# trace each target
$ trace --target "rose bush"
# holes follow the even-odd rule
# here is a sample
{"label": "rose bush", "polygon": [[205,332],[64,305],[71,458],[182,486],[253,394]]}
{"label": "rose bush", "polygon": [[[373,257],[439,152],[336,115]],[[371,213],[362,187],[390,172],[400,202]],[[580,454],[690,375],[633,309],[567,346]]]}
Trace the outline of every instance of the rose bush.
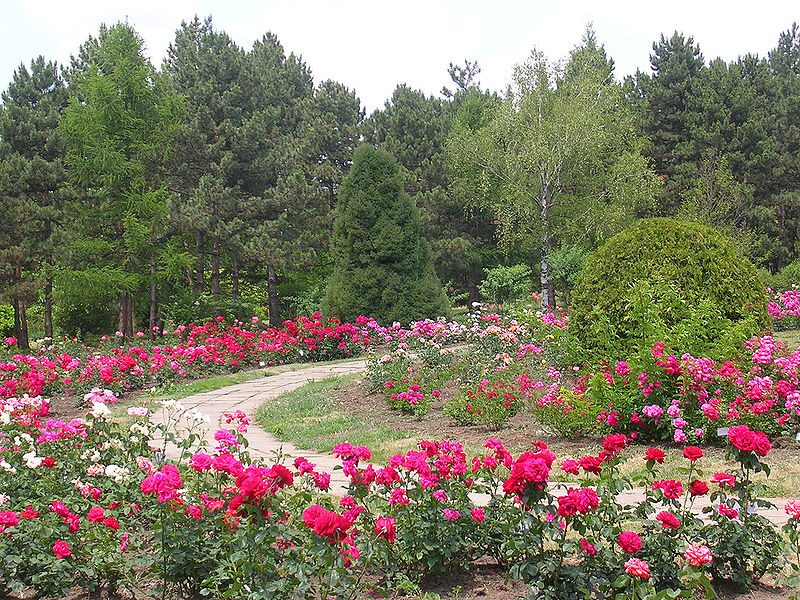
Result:
{"label": "rose bush", "polygon": [[122,392],[152,384],[161,384],[189,376],[198,377],[256,367],[294,362],[338,359],[356,355],[370,345],[369,329],[358,325],[323,319],[318,313],[309,318],[303,317],[284,322],[282,329],[260,329],[256,318],[249,325],[237,321],[226,326],[222,317],[202,324],[181,325],[156,332],[156,342],[148,343],[141,331],[141,343],[125,346],[104,335],[98,348],[91,348],[68,339],[42,346],[38,352],[30,354],[18,353],[14,344],[0,343],[0,398],[24,395],[57,394],[68,392],[82,395],[93,388],[109,388],[116,392]]}
{"label": "rose bush", "polygon": [[[229,428],[217,430],[212,445],[201,443],[202,418],[183,419],[188,429],[177,431],[150,423],[151,407],[130,410],[134,423],[123,429],[96,406],[86,418],[63,422],[50,418],[46,400],[24,397],[3,400],[0,413],[0,550],[4,557],[0,574],[6,592],[25,590],[56,597],[76,586],[96,592],[152,582],[167,593],[252,598],[348,598],[362,590],[363,574],[371,573],[371,589],[379,591],[439,570],[469,569],[475,560],[488,555],[509,569],[509,574],[531,584],[531,597],[660,598],[663,591],[688,597],[726,579],[745,586],[782,566],[784,546],[774,527],[757,513],[763,502],[750,474],[768,468],[764,457],[770,453],[757,431],[739,428],[730,434],[731,477],[705,478],[698,449],[686,449],[686,478],[677,482],[658,475],[663,451],[634,449],[629,437],[615,433],[605,439],[597,455],[558,458],[541,442],[515,457],[498,440],[488,439],[485,452],[469,458],[458,443],[422,441],[417,449],[393,456],[386,466],[371,465],[369,449],[343,442],[334,449],[351,486],[341,500],[327,494],[331,476],[301,457],[290,464],[251,461],[246,444],[247,416],[236,412],[226,416]],[[787,558],[797,574],[798,506],[788,503]],[[632,482],[622,475],[621,462],[641,452],[648,468],[641,481]],[[648,490],[642,502],[627,507],[617,495],[636,484]],[[692,503],[712,489],[707,522],[699,519]],[[569,487],[557,483],[559,470],[579,475]],[[179,448],[173,459],[164,452],[167,441]],[[174,401],[160,410],[183,411]]]}

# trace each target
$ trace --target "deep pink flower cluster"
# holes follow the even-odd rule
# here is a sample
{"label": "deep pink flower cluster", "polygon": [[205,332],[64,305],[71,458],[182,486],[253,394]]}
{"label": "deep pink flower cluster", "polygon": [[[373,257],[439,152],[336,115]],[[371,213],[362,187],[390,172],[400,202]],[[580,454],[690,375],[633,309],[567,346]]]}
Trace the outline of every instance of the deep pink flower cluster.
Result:
{"label": "deep pink flower cluster", "polygon": [[557,514],[563,517],[573,516],[577,514],[585,514],[598,508],[600,501],[595,491],[591,488],[570,488],[566,495],[557,498],[558,504]]}
{"label": "deep pink flower cluster", "polygon": [[503,491],[507,494],[515,494],[521,497],[525,490],[530,486],[537,489],[543,489],[548,481],[551,467],[556,457],[547,449],[547,445],[542,442],[534,442],[539,447],[539,452],[523,452],[512,465],[510,475],[503,485]]}
{"label": "deep pink flower cluster", "polygon": [[168,380],[194,373],[202,374],[209,368],[235,368],[260,366],[299,361],[351,356],[370,344],[369,331],[359,326],[332,319],[326,321],[317,313],[310,318],[303,317],[284,322],[280,329],[260,329],[237,322],[226,327],[222,320],[178,327],[171,331],[160,331],[159,343],[147,348],[140,346],[100,348],[94,349],[83,346],[80,354],[44,348],[34,355],[13,354],[10,361],[0,362],[0,398],[19,396],[25,393],[38,396],[44,392],[83,391],[99,386],[125,390],[140,387],[148,380]]}
{"label": "deep pink flower cluster", "polygon": [[158,501],[162,503],[171,500],[179,498],[178,490],[183,484],[182,479],[178,470],[174,465],[166,464],[160,470],[145,478],[140,485],[143,494],[156,494]]}

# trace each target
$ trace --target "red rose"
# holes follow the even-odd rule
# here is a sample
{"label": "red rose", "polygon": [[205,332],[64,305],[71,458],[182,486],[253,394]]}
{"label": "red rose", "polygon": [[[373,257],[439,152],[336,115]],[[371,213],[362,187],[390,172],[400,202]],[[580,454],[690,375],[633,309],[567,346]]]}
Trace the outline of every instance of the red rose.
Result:
{"label": "red rose", "polygon": [[662,511],[655,516],[657,520],[662,523],[662,528],[666,528],[677,529],[680,527],[680,522],[678,518],[674,515],[666,511]]}
{"label": "red rose", "polygon": [[104,509],[100,507],[92,507],[88,512],[87,517],[90,522],[102,522],[105,518]]}
{"label": "red rose", "polygon": [[395,543],[396,537],[395,518],[387,518],[381,517],[376,520],[375,529],[375,534],[379,537],[385,539],[390,543]]}
{"label": "red rose", "polygon": [[347,530],[353,524],[348,519],[333,512],[327,510],[319,505],[313,505],[304,511],[302,518],[307,527],[311,529],[320,536],[326,537],[334,541],[341,541],[347,537]]}
{"label": "red rose", "polygon": [[580,467],[585,471],[591,473],[600,475],[601,471],[601,467],[602,461],[598,457],[590,456],[585,456],[580,458],[578,462]]}
{"label": "red rose", "polygon": [[8,527],[16,526],[19,522],[19,516],[13,511],[0,511],[0,532],[2,532]]}
{"label": "red rose", "polygon": [[655,448],[649,448],[646,453],[645,460],[652,460],[660,464],[664,462],[665,454],[662,450]]}
{"label": "red rose", "polygon": [[653,483],[652,490],[661,489],[666,498],[675,499],[679,498],[684,492],[681,482],[673,480],[660,480]]}
{"label": "red rose", "polygon": [[575,475],[579,475],[579,464],[576,460],[567,459],[562,462],[561,469],[563,471]]}
{"label": "red rose", "polygon": [[703,481],[699,480],[693,480],[690,485],[690,494],[693,496],[699,496],[707,494],[709,490],[707,483]]}
{"label": "red rose", "polygon": [[640,550],[642,546],[642,542],[640,538],[636,533],[629,531],[623,531],[619,536],[618,541],[619,545],[625,552],[634,553]]}
{"label": "red rose", "polygon": [[55,542],[53,548],[53,552],[55,556],[59,559],[67,558],[71,556],[71,552],[68,543],[61,540]]}
{"label": "red rose", "polygon": [[755,450],[756,438],[755,432],[751,431],[747,425],[737,425],[729,429],[728,434],[729,441],[738,449],[745,452]]}
{"label": "red rose", "polygon": [[770,452],[771,448],[771,443],[768,437],[764,433],[759,431],[755,435],[755,451],[759,456],[764,457]]}
{"label": "red rose", "polygon": [[606,437],[603,442],[603,448],[608,452],[612,453],[617,452],[623,448],[624,448],[627,442],[627,437],[623,434],[613,434]]}
{"label": "red rose", "polygon": [[582,552],[589,556],[593,556],[597,554],[597,550],[595,549],[594,545],[588,542],[585,537],[581,539]]}
{"label": "red rose", "polygon": [[688,446],[683,450],[683,454],[685,458],[693,462],[697,460],[703,456],[703,452],[702,449],[696,446]]}

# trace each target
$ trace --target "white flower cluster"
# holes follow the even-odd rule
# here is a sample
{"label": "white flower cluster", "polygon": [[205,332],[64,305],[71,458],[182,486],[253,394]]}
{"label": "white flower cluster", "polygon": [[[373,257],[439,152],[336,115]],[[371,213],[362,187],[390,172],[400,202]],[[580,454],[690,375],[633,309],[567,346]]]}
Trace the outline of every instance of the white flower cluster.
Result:
{"label": "white flower cluster", "polygon": [[30,469],[37,469],[42,464],[43,458],[36,455],[35,449],[27,453],[22,456],[26,466]]}
{"label": "white flower cluster", "polygon": [[210,423],[210,417],[207,415],[202,413],[195,408],[187,410],[184,417],[190,425],[194,425],[204,423]]}
{"label": "white flower cluster", "polygon": [[104,402],[92,402],[93,409],[89,413],[97,419],[103,419],[108,416],[112,414]]}
{"label": "white flower cluster", "polygon": [[185,410],[182,404],[177,400],[166,400],[161,402],[163,409],[170,411],[183,411]]}
{"label": "white flower cluster", "polygon": [[130,473],[128,468],[113,464],[111,464],[105,467],[105,476],[106,476],[114,480],[114,482],[119,484],[129,479]]}

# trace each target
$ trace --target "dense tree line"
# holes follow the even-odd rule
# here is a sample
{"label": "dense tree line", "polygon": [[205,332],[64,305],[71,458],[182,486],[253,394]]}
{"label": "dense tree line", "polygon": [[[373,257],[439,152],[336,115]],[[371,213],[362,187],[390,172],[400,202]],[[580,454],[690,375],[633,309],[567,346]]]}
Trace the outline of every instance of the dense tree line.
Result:
{"label": "dense tree line", "polygon": [[[407,194],[414,208],[405,218],[424,241],[401,240],[408,253],[397,263],[416,264],[430,297],[440,298],[426,256],[451,295],[460,293],[475,302],[486,268],[524,263],[538,276],[545,305],[569,290],[587,252],[637,218],[669,215],[720,227],[760,266],[774,273],[797,260],[800,209],[800,30],[792,25],[765,58],[747,54],[729,63],[719,59],[707,62],[693,39],[677,32],[654,43],[650,69],[618,82],[613,63],[591,30],[562,63],[535,52],[517,67],[508,91],[501,96],[480,87],[478,63],[450,64],[451,86],[435,98],[400,83],[383,108],[366,117],[355,91],[336,81],[315,82],[310,68],[268,32],[247,51],[211,23],[196,18],[180,26],[159,69],[144,58],[144,42],[127,22],[104,28],[80,47],[67,67],[40,58],[18,68],[0,104],[0,301],[14,309],[14,335],[27,346],[27,317],[33,314],[37,333],[118,331],[123,335],[218,312],[244,318],[260,307],[275,325],[283,315],[319,308],[328,288],[326,305],[348,315],[345,287],[359,258],[343,259],[360,244],[351,232],[373,230],[375,223],[355,223],[354,200],[339,204],[339,190],[360,143],[388,152],[364,164],[391,165],[392,207]],[[339,238],[331,244],[337,213]]]}

